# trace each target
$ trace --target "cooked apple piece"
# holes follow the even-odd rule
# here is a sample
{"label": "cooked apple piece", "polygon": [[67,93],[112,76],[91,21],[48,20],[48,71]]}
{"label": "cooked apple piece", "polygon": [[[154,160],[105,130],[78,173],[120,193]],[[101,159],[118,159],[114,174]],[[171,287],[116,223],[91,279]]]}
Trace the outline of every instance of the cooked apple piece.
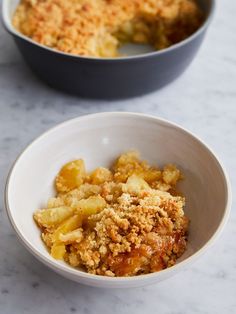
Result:
{"label": "cooked apple piece", "polygon": [[63,166],[56,178],[55,183],[57,191],[63,193],[68,192],[74,189],[79,187],[83,183],[86,176],[84,161],[81,159],[74,161],[70,162]]}
{"label": "cooked apple piece", "polygon": [[60,225],[55,231],[52,235],[52,241],[54,242],[58,242],[62,241],[60,239],[61,234],[66,234],[82,226],[83,216],[77,214],[69,218]]}
{"label": "cooked apple piece", "polygon": [[146,182],[150,184],[161,179],[162,174],[160,170],[153,168],[151,168],[149,169],[145,171],[144,171],[143,175],[141,175]]}
{"label": "cooked apple piece", "polygon": [[92,196],[86,199],[83,199],[78,202],[78,211],[77,209],[78,214],[84,215],[85,216],[89,216],[97,213],[106,207],[107,204],[105,200],[99,195],[97,196]]}
{"label": "cooked apple piece", "polygon": [[91,182],[93,184],[94,184],[98,185],[103,183],[107,181],[111,181],[113,176],[112,175],[111,171],[106,168],[100,167],[99,167],[92,172],[90,176]]}
{"label": "cooked apple piece", "polygon": [[64,243],[68,244],[75,242],[78,243],[82,240],[83,236],[82,231],[84,230],[80,228],[75,230],[74,230],[65,234],[60,234],[59,238],[61,242],[66,242]]}
{"label": "cooked apple piece", "polygon": [[115,170],[114,179],[118,182],[126,182],[129,177],[133,175],[137,175],[138,177],[142,178],[149,184],[151,184],[161,179],[162,175],[162,172],[156,168],[152,167],[150,167],[146,161],[143,161],[139,159],[139,155],[136,151],[132,151],[125,154],[123,154],[119,157],[114,166],[114,172]]}
{"label": "cooked apple piece", "polygon": [[143,172],[143,168],[144,164],[139,160],[139,154],[136,152],[131,151],[120,156],[115,163],[114,168],[115,173],[114,175],[114,179],[118,182],[126,182],[126,181],[131,175],[135,173],[136,174]]}
{"label": "cooked apple piece", "polygon": [[163,180],[166,184],[171,184],[169,185],[175,186],[177,182],[180,178],[181,175],[180,170],[177,169],[175,165],[170,164],[165,166],[162,174]]}
{"label": "cooked apple piece", "polygon": [[150,188],[150,187],[146,181],[142,178],[136,175],[133,175],[129,177],[126,183],[123,188],[124,192],[127,192],[131,194],[138,194],[140,191],[145,190],[149,190]]}
{"label": "cooked apple piece", "polygon": [[69,192],[64,194],[61,194],[60,197],[66,205],[71,207],[75,209],[78,208],[78,202],[82,199],[86,199],[91,196],[100,194],[102,190],[101,186],[97,185],[89,184],[90,183],[85,183],[80,186],[80,187]]}
{"label": "cooked apple piece", "polygon": [[53,258],[60,260],[60,259],[62,260],[66,252],[66,249],[65,244],[61,244],[55,243],[51,248],[51,254]]}
{"label": "cooked apple piece", "polygon": [[85,198],[85,199],[91,196],[100,194],[101,192],[101,186],[93,184],[86,183],[82,185],[81,185],[79,189],[80,192],[83,193],[83,198]]}
{"label": "cooked apple piece", "polygon": [[166,192],[170,190],[171,189],[171,185],[166,183],[165,182],[160,180],[161,181],[158,181],[153,184],[152,183],[152,188],[155,189]]}
{"label": "cooked apple piece", "polygon": [[73,214],[73,209],[69,208],[71,207],[64,206],[60,206],[62,207],[51,208],[38,210],[34,215],[34,218],[40,227],[41,226],[48,228],[52,227],[56,227],[62,222]]}
{"label": "cooked apple piece", "polygon": [[47,204],[47,208],[51,208],[60,207],[66,205],[63,200],[62,198],[58,197],[53,197],[49,199]]}

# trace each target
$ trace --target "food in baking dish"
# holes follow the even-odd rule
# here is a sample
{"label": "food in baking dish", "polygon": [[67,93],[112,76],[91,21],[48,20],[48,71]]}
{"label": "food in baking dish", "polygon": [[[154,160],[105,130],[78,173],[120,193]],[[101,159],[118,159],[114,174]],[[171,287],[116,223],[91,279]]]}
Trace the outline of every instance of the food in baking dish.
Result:
{"label": "food in baking dish", "polygon": [[120,57],[119,48],[122,44],[129,42],[143,44],[150,44],[154,49],[158,50],[166,48],[187,38],[199,28],[203,20],[203,15],[196,1],[194,0],[21,0],[20,4],[18,5],[13,18],[13,25],[20,32],[35,41],[41,44],[63,52],[84,56],[101,57]]}

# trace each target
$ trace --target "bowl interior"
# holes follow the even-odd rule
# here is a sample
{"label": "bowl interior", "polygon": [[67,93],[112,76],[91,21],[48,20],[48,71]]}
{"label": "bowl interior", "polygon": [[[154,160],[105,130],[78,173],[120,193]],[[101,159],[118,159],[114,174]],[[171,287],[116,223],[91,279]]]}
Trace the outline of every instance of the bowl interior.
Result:
{"label": "bowl interior", "polygon": [[3,0],[3,14],[5,14],[5,16],[9,21],[10,23],[16,8],[20,1],[21,0]]}
{"label": "bowl interior", "polygon": [[55,176],[62,165],[71,160],[82,157],[85,161],[88,171],[98,166],[110,166],[116,157],[123,152],[132,149],[138,150],[143,158],[147,160],[152,164],[162,166],[167,163],[175,163],[183,171],[185,178],[180,184],[180,189],[186,197],[186,213],[191,220],[188,249],[180,260],[185,259],[201,249],[215,233],[224,215],[227,202],[227,189],[224,174],[218,162],[211,152],[197,139],[182,129],[165,121],[150,117],[133,114],[119,114],[110,113],[104,114],[87,116],[69,121],[47,132],[28,147],[18,159],[13,169],[8,182],[7,197],[11,220],[25,242],[33,247],[36,252],[57,264],[64,263],[54,260],[48,253],[40,237],[40,232],[33,220],[32,216],[35,210],[45,206],[47,199],[55,193],[53,183]]}

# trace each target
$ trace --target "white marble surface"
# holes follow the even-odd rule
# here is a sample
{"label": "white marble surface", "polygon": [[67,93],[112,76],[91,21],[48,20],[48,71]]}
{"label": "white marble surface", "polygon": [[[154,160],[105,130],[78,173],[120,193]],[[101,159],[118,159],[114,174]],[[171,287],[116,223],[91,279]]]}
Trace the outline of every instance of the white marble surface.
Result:
{"label": "white marble surface", "polygon": [[187,72],[177,81],[170,86],[158,92],[136,99],[112,102],[83,100],[52,90],[44,85],[34,77],[25,65],[11,39],[1,27],[0,36],[0,193],[0,314],[29,313],[53,313],[62,314],[67,313],[96,314],[109,313],[162,313],[166,314],[203,313],[235,313],[236,309],[236,215],[234,202],[229,222],[223,234],[212,249],[189,269],[173,278],[159,284],[143,288],[130,290],[105,290],[86,287],[69,281],[52,272],[42,265],[26,251],[18,241],[9,223],[4,210],[3,193],[6,175],[12,162],[25,145],[42,132],[57,123],[75,116],[102,111],[133,111],[149,113],[175,121],[199,135],[203,139],[215,150],[225,164],[231,177],[234,193],[236,188],[236,48],[236,3],[232,0],[219,0],[216,16],[202,48],[196,59]]}

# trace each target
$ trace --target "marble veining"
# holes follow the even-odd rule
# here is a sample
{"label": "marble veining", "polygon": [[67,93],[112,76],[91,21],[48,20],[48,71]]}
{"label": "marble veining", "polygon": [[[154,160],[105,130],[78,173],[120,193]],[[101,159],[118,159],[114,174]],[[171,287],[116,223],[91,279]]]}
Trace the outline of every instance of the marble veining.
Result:
{"label": "marble veining", "polygon": [[54,313],[61,314],[67,313],[96,314],[109,313],[117,314],[124,313],[134,314],[151,313],[176,314],[213,314],[235,313],[236,309],[236,214],[234,201],[229,222],[221,237],[210,250],[191,267],[178,275],[159,284],[133,290],[106,290],[87,287],[69,281],[50,271],[27,252],[18,241],[8,221],[4,208],[3,194],[5,181],[9,168],[19,152],[33,139],[45,130],[66,119],[90,113],[105,111],[133,111],[153,114],[176,122],[196,133],[212,147],[224,163],[231,178],[233,194],[236,190],[236,67],[236,22],[235,15],[236,5],[235,1],[219,1],[215,18],[204,43],[197,57],[185,74],[177,81],[162,90],[143,97],[119,101],[96,101],[70,96],[51,89],[38,80],[25,65],[11,38],[1,26],[0,33],[0,314]]}

